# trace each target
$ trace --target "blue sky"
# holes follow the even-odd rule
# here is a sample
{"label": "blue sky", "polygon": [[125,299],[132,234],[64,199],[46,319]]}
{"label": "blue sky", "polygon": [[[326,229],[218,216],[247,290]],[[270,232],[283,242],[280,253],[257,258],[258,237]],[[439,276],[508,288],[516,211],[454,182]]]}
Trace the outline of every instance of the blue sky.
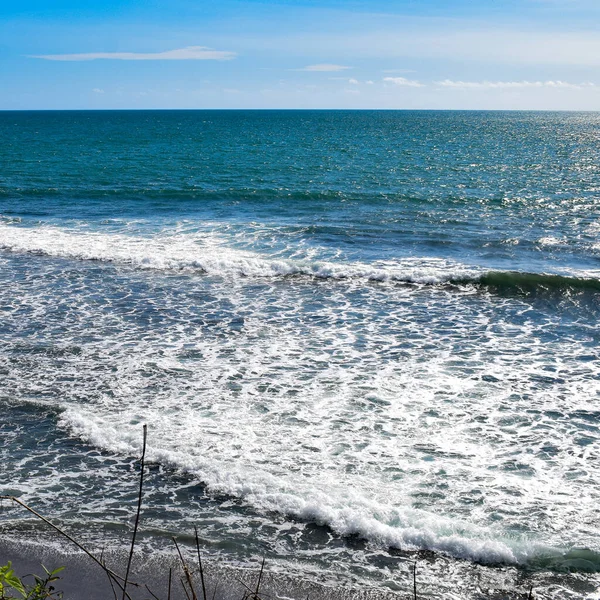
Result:
{"label": "blue sky", "polygon": [[369,0],[236,0],[207,1],[201,0],[71,0],[19,1],[0,1],[0,109],[216,108],[353,108],[550,109],[600,110],[600,0]]}

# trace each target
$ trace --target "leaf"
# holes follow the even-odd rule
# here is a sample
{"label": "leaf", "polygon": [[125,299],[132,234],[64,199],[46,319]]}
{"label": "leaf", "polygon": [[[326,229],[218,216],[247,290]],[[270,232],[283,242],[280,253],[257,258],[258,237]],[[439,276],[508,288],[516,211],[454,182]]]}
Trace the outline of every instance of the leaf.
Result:
{"label": "leaf", "polygon": [[53,581],[60,579],[57,574],[61,572],[65,567],[63,566],[55,569],[51,571],[50,572],[46,571],[48,576],[47,580],[48,582]]}
{"label": "leaf", "polygon": [[15,575],[11,562],[10,561],[4,566],[0,567],[0,585],[2,585],[2,592],[5,586],[7,585],[18,591],[23,597],[26,597],[26,592],[24,587],[19,577]]}

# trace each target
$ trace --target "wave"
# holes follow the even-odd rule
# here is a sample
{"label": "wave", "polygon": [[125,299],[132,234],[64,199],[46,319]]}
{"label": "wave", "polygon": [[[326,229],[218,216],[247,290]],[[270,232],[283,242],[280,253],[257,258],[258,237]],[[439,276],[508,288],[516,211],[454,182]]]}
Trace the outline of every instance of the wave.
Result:
{"label": "wave", "polygon": [[[592,550],[555,548],[521,536],[510,537],[502,532],[413,508],[387,504],[367,498],[355,490],[344,490],[332,485],[323,488],[304,480],[266,472],[257,466],[237,465],[229,461],[221,463],[193,453],[148,444],[147,455],[148,460],[189,474],[201,480],[210,493],[238,498],[266,515],[275,512],[294,518],[325,525],[341,536],[355,535],[385,547],[412,551],[427,550],[483,564],[496,565],[526,565],[535,568],[569,571],[600,572],[600,553]],[[59,425],[67,429],[73,434],[99,448],[125,455],[139,454],[139,431],[134,427],[115,426],[113,421],[73,408],[66,408],[60,418]]]}
{"label": "wave", "polygon": [[326,279],[345,279],[427,285],[477,285],[498,293],[535,294],[568,294],[578,292],[600,292],[600,279],[595,277],[513,271],[488,270],[448,260],[430,257],[408,258],[370,264],[357,262],[338,262],[281,258],[271,258],[256,252],[234,249],[226,246],[223,240],[212,234],[163,234],[150,238],[110,233],[72,231],[49,226],[30,228],[4,224],[0,226],[0,250],[61,258],[106,262],[140,269],[186,271],[226,277],[236,276],[255,277],[305,276]]}
{"label": "wave", "polygon": [[151,238],[93,232],[76,232],[48,226],[29,228],[2,225],[0,229],[0,249],[14,252],[82,260],[108,262],[143,269],[189,271],[221,276],[272,277],[283,276],[307,276],[328,279],[362,279],[370,281],[395,281],[408,283],[437,284],[477,277],[478,271],[460,264],[440,259],[419,258],[390,263],[371,264],[270,258],[255,252],[229,248],[216,236],[209,234],[197,235],[183,234],[161,235]]}
{"label": "wave", "polygon": [[[245,204],[255,202],[262,204],[267,201],[285,204],[294,203],[306,203],[312,210],[321,211],[323,203],[336,203],[341,200],[355,202],[363,206],[380,202],[382,198],[387,199],[397,197],[397,191],[390,189],[375,193],[368,191],[361,192],[352,188],[332,189],[310,188],[302,190],[297,189],[297,182],[291,182],[289,187],[273,185],[268,182],[261,186],[255,182],[253,186],[238,186],[227,184],[210,186],[194,185],[187,187],[165,185],[163,181],[155,185],[139,185],[135,182],[130,184],[124,183],[117,185],[113,182],[99,181],[93,185],[71,186],[59,185],[43,187],[26,186],[18,187],[0,185],[0,196],[15,198],[26,202],[28,199],[67,202],[80,208],[89,209],[88,203],[93,201],[95,210],[114,213],[114,206],[102,206],[103,201],[118,202],[121,209],[141,203],[145,205],[149,202],[156,207],[167,206],[171,209],[174,202],[183,205],[217,201],[237,204],[241,201]],[[403,193],[401,200],[408,203],[430,205],[433,201],[430,196],[407,195]],[[462,197],[453,202],[467,202]],[[26,205],[21,210],[27,211]]]}
{"label": "wave", "polygon": [[[581,291],[586,292],[600,292],[600,279],[592,277],[580,277],[572,275],[567,275],[510,271],[489,271],[476,277],[473,282],[498,291],[518,292],[526,294],[539,293],[565,293]],[[469,281],[454,280],[455,284]]]}

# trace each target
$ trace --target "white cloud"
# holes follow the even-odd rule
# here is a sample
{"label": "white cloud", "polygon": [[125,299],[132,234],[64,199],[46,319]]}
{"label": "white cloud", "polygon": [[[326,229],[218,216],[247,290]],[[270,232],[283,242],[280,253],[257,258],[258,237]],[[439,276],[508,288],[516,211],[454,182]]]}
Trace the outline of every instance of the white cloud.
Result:
{"label": "white cloud", "polygon": [[375,82],[371,80],[367,80],[365,83],[368,85],[373,85],[374,83]]}
{"label": "white cloud", "polygon": [[154,53],[110,52],[45,55],[35,55],[29,57],[57,61],[88,61],[101,59],[122,60],[229,60],[236,57],[236,53],[227,51],[219,51],[203,46],[190,46],[184,48]]}
{"label": "white cloud", "polygon": [[[474,64],[577,66],[584,67],[600,66],[600,37],[591,25],[581,31],[559,28],[549,31],[525,25],[509,27],[482,23],[464,19],[404,18],[396,20],[386,17],[384,21],[374,20],[360,28],[360,32],[350,34],[344,30],[310,33],[304,31],[297,33],[284,32],[261,38],[238,36],[230,38],[238,47],[244,47],[249,51],[258,48],[280,54],[285,53],[291,55],[331,56],[333,60],[342,60],[341,56],[352,57],[352,61],[373,58],[385,60],[384,66],[395,60],[399,64],[412,64],[413,60],[438,59]],[[407,75],[408,69],[386,69],[386,74]]]}
{"label": "white cloud", "polygon": [[351,67],[342,65],[326,63],[316,64],[307,66],[300,69],[296,69],[297,71],[320,72],[337,72],[353,68]]}
{"label": "white cloud", "polygon": [[383,80],[385,82],[391,83],[398,86],[411,87],[423,87],[425,85],[415,80],[410,80],[403,77],[384,77]]}
{"label": "white cloud", "polygon": [[359,83],[359,81],[358,80],[354,78],[350,78],[348,81],[349,84],[358,85]]}
{"label": "white cloud", "polygon": [[99,88],[93,88],[92,91],[94,93],[100,94],[104,94],[106,92],[103,89]]}
{"label": "white cloud", "polygon": [[543,88],[566,89],[577,89],[592,88],[596,86],[592,83],[574,84],[558,80],[538,81],[481,81],[477,82],[473,81],[458,81],[447,79],[446,80],[433,82],[439,86],[445,88],[477,90],[510,89]]}

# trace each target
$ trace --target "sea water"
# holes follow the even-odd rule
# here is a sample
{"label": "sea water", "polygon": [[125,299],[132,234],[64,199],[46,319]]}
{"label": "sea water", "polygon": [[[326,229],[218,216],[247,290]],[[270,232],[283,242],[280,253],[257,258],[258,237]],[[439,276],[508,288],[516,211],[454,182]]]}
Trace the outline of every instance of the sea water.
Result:
{"label": "sea water", "polygon": [[[411,590],[408,565],[423,559],[431,564],[430,597],[474,598],[503,572],[554,598],[592,598],[600,581],[600,114],[590,113],[351,111],[0,112],[0,427],[1,493],[13,494],[96,545],[126,541],[135,506],[143,424],[148,424],[147,473],[141,529],[146,545],[159,549],[197,526],[206,553],[243,566],[265,555],[269,569],[352,589]],[[43,538],[43,527],[13,510],[1,513],[0,535]]]}

